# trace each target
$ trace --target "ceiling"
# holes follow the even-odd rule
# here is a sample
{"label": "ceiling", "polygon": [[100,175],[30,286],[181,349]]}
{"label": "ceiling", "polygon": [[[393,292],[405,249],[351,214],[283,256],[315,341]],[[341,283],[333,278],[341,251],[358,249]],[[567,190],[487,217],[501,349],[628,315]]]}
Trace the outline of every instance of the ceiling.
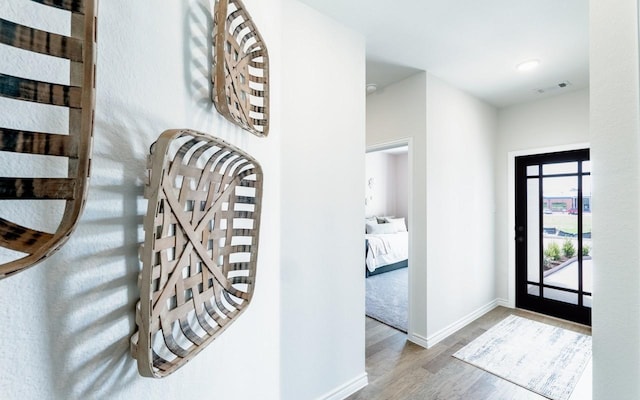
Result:
{"label": "ceiling", "polygon": [[[363,34],[367,42],[367,83],[375,83],[380,88],[424,70],[461,89],[498,107],[520,103],[588,87],[588,0],[394,0],[300,0],[314,8]],[[540,66],[533,71],[521,72],[515,69],[517,64],[528,59],[540,59]],[[564,89],[557,85],[562,82],[570,82]]]}

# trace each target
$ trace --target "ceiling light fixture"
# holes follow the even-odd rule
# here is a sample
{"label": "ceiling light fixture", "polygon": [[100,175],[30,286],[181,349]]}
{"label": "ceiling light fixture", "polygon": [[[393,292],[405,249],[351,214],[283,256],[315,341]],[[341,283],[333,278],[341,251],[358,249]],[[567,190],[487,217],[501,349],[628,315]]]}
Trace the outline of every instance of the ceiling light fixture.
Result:
{"label": "ceiling light fixture", "polygon": [[533,70],[537,68],[540,64],[540,60],[536,59],[530,59],[532,60],[527,60],[516,65],[516,69],[521,72],[525,72]]}
{"label": "ceiling light fixture", "polygon": [[367,94],[371,94],[375,92],[376,92],[377,88],[377,84],[371,83],[366,85],[366,92]]}

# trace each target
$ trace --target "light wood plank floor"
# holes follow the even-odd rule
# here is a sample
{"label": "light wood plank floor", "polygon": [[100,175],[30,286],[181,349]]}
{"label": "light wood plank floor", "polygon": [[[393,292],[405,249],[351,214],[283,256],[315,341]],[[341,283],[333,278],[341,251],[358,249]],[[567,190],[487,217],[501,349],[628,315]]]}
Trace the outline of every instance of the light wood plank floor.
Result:
{"label": "light wood plank floor", "polygon": [[433,400],[545,400],[545,398],[452,357],[453,354],[497,323],[511,314],[522,316],[541,322],[586,334],[591,334],[591,328],[524,311],[498,307],[441,342],[427,350],[406,340],[405,334],[370,318],[366,318],[366,368],[370,384],[346,400],[408,400],[412,399]]}

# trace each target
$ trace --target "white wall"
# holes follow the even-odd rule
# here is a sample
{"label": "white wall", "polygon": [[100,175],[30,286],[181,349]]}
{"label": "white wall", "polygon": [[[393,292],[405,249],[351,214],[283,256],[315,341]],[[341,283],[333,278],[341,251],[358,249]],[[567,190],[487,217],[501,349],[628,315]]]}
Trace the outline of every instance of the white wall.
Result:
{"label": "white wall", "polygon": [[396,183],[394,192],[396,208],[395,214],[399,217],[403,217],[408,220],[409,210],[408,212],[409,197],[409,172],[408,165],[409,159],[408,154],[400,154],[394,155],[395,173],[395,181]]}
{"label": "white wall", "polygon": [[498,132],[495,157],[496,179],[496,280],[497,296],[501,299],[515,302],[515,269],[514,230],[515,223],[514,194],[514,156],[519,155],[588,147],[589,135],[589,92],[587,88],[562,95],[500,109],[498,113]]}
{"label": "white wall", "polygon": [[488,310],[495,300],[494,236],[494,172],[493,160],[497,115],[494,108],[448,85],[427,73],[421,73],[389,86],[367,98],[367,147],[410,139],[409,163],[411,170],[409,213],[411,222],[410,237],[410,316],[409,339],[424,345],[432,345],[479,313]]}
{"label": "white wall", "polygon": [[[281,83],[283,78],[281,32],[281,4],[279,0],[244,0],[265,40],[270,51],[272,96],[271,135],[263,140],[233,126],[218,115],[208,99],[207,45],[210,37],[209,1],[189,0],[150,1],[108,0],[100,2],[96,120],[92,173],[88,201],[77,231],[59,253],[37,266],[0,282],[0,293],[0,398],[9,400],[48,399],[280,399],[280,204],[280,157],[283,132]],[[147,208],[142,195],[146,155],[152,142],[166,129],[186,127],[208,132],[243,148],[259,160],[266,174],[256,291],[251,305],[238,321],[186,366],[167,378],[155,380],[140,377],[129,353],[129,339],[135,328],[134,309],[139,293],[136,283],[139,268],[138,245],[142,238],[142,217]],[[39,4],[17,0],[0,1],[0,14],[5,18],[46,25],[53,23],[30,11]],[[44,69],[35,63],[16,65],[18,59],[6,55],[13,50],[0,45],[1,72],[24,73]],[[1,113],[0,122],[26,127],[34,120],[24,114]],[[36,215],[30,218],[38,225],[42,216]]]}
{"label": "white wall", "polygon": [[494,220],[495,192],[493,162],[495,137],[497,128],[497,113],[495,108],[443,82],[431,75],[427,77],[427,140],[426,147],[427,235],[426,239],[427,255],[427,339],[434,343],[444,333],[484,311],[488,311],[495,299]]}
{"label": "white wall", "polygon": [[[408,214],[408,171],[407,167],[408,159],[408,154],[391,154],[380,151],[369,152],[365,156],[366,163],[365,186],[365,194],[366,198],[365,213],[366,216],[393,216],[399,218],[407,218]],[[373,177],[373,183],[369,182]]]}
{"label": "white wall", "polygon": [[591,142],[592,148],[594,213],[593,218],[593,241],[598,245],[598,252],[594,254],[593,363],[593,400],[617,399],[628,400],[640,398],[640,303],[640,154],[640,129],[638,29],[638,4],[636,0],[612,0],[606,2],[591,0],[590,7]]}
{"label": "white wall", "polygon": [[365,44],[363,38],[310,8],[295,1],[285,0],[283,39],[287,73],[284,88],[285,129],[282,135],[282,241],[281,245],[282,259],[281,325],[282,339],[282,400],[300,400],[325,398],[340,399],[366,384],[364,358],[364,285],[363,242],[365,150]]}
{"label": "white wall", "polygon": [[365,155],[365,194],[366,198],[365,211],[365,216],[396,216],[395,180],[395,161],[393,155],[380,152],[370,152]]}
{"label": "white wall", "polygon": [[410,222],[409,237],[409,258],[411,262],[409,273],[410,286],[409,291],[409,338],[414,341],[420,341],[427,336],[426,325],[427,300],[426,285],[426,226],[427,222],[426,209],[426,98],[426,73],[420,73],[388,86],[367,97],[366,106],[366,143],[369,148],[393,142],[409,142],[409,163],[411,171],[408,218]]}

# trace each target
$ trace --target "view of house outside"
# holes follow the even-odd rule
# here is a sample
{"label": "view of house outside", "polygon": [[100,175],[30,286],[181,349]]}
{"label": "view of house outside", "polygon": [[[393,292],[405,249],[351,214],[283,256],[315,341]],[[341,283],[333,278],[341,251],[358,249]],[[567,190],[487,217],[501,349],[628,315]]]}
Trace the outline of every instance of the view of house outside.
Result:
{"label": "view of house outside", "polygon": [[[546,284],[574,289],[578,290],[578,254],[582,253],[583,263],[583,291],[592,292],[592,266],[591,257],[593,250],[591,237],[592,229],[592,221],[591,176],[582,176],[582,204],[579,204],[578,189],[578,176],[562,177],[544,178],[543,185],[544,189],[543,198],[543,261],[545,280]],[[578,234],[578,220],[582,216],[582,248],[579,247]],[[587,307],[591,305],[591,296],[585,296],[584,302]]]}

